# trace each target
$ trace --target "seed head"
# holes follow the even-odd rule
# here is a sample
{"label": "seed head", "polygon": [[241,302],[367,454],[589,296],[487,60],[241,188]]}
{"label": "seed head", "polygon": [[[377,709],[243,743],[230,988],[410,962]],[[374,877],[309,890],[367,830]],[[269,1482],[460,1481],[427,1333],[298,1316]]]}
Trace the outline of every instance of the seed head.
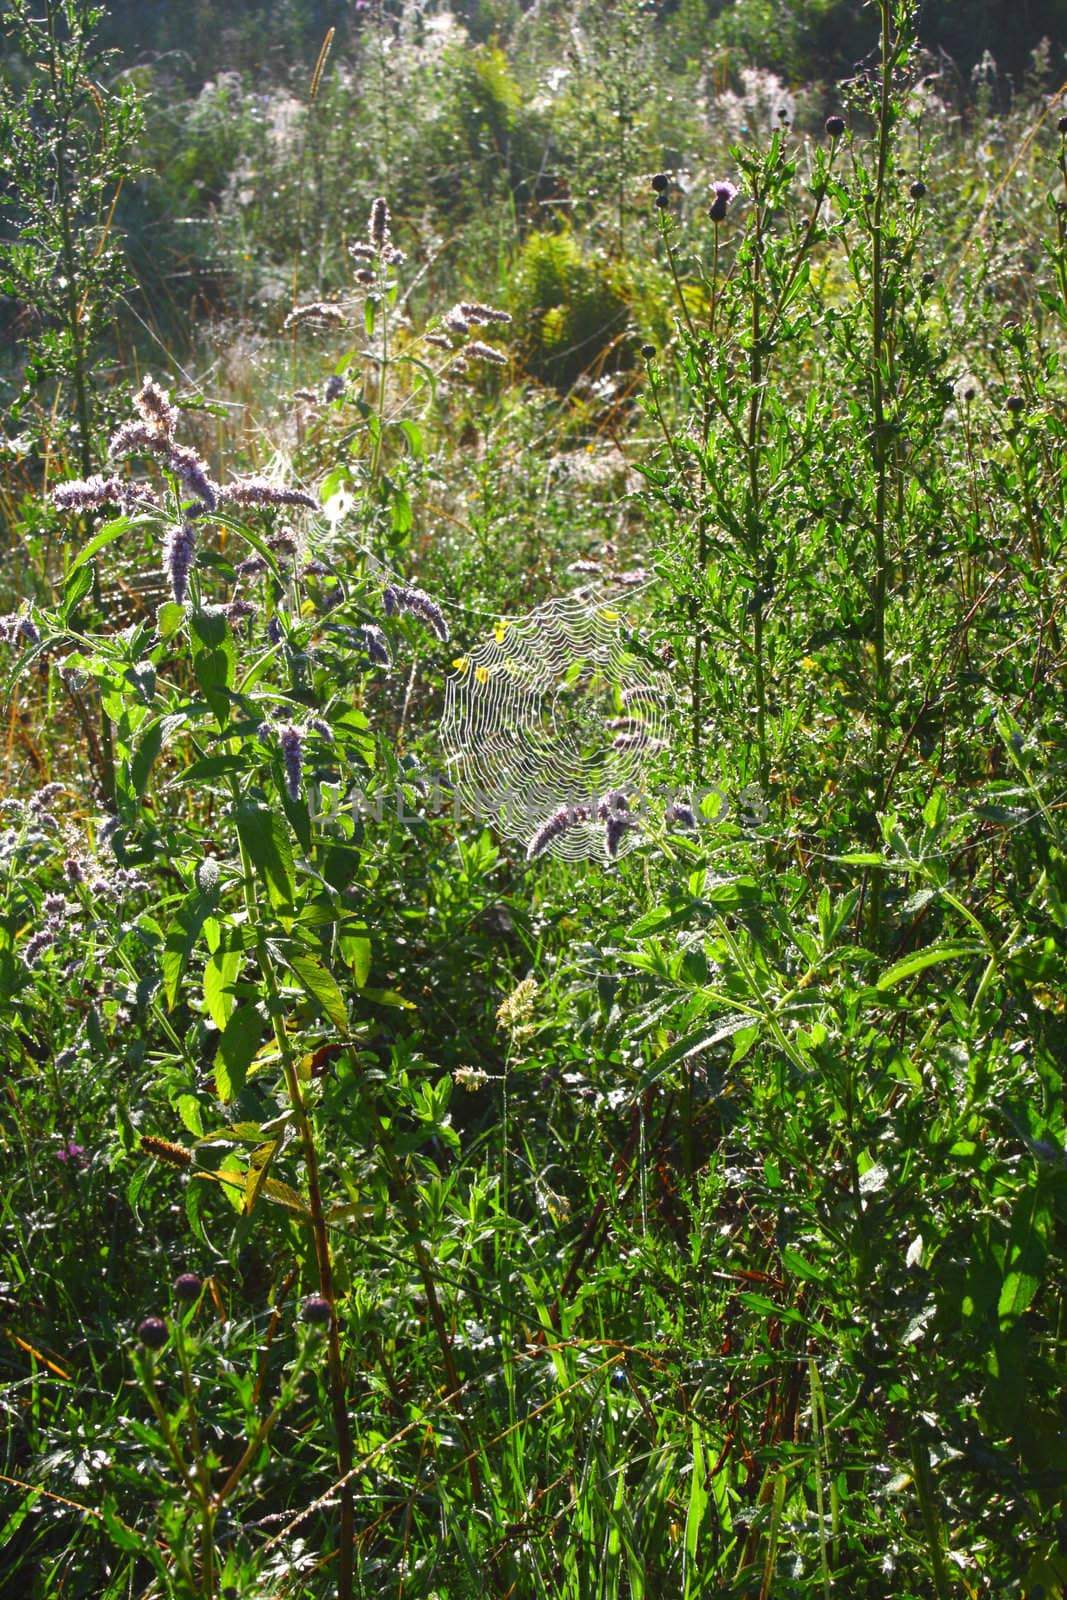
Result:
{"label": "seed head", "polygon": [[1025,408],[1026,404],[1025,397],[1018,394],[1014,394],[1007,397],[1005,404],[1006,408],[1010,414],[1017,415],[1021,413]]}
{"label": "seed head", "polygon": [[838,114],[832,114],[825,120],[825,131],[831,138],[835,139],[839,137],[844,133],[846,125],[843,117]]}
{"label": "seed head", "polygon": [[1060,117],[1057,122],[1057,131],[1062,135],[1067,134],[1067,115]]}
{"label": "seed head", "polygon": [[198,865],[196,875],[198,889],[205,895],[214,892],[219,882],[219,868],[217,860],[213,857],[207,856]]}
{"label": "seed head", "polygon": [[670,185],[670,180],[667,174],[661,172],[654,175],[651,179],[651,188],[658,194],[666,193],[669,189]]}
{"label": "seed head", "polygon": [[193,1165],[193,1153],[184,1147],[173,1142],[153,1135],[141,1135],[140,1148],[157,1159],[177,1168],[183,1169]]}
{"label": "seed head", "polygon": [[197,1274],[190,1272],[179,1274],[173,1285],[173,1291],[176,1301],[187,1303],[191,1303],[197,1300],[203,1287],[201,1278]]}
{"label": "seed head", "polygon": [[920,180],[915,180],[910,186],[909,192],[911,197],[915,200],[920,200],[925,197],[927,192],[926,185]]}

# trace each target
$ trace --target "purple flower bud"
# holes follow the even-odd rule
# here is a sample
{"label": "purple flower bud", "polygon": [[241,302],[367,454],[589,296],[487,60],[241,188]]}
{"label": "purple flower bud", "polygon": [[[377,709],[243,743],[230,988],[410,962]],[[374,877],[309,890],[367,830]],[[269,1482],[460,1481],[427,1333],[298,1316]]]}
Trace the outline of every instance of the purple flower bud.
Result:
{"label": "purple flower bud", "polygon": [[697,828],[697,820],[694,810],[687,802],[675,800],[670,803],[666,810],[666,817],[667,821],[689,829]]}
{"label": "purple flower bud", "polygon": [[555,839],[576,823],[586,820],[586,813],[583,807],[563,806],[545,821],[532,837],[527,848],[527,859],[532,860],[541,855]]}
{"label": "purple flower bud", "polygon": [[46,928],[37,931],[27,942],[24,952],[24,958],[27,965],[31,966],[35,964],[42,953],[53,945],[55,941],[55,934],[52,929]]}
{"label": "purple flower bud", "polygon": [[227,622],[232,628],[236,628],[244,621],[255,615],[257,608],[253,602],[245,599],[236,599],[228,604],[225,608]]}
{"label": "purple flower bud", "polygon": [[219,491],[224,501],[236,505],[256,506],[263,505],[270,506],[287,505],[300,506],[315,510],[319,509],[317,501],[304,491],[276,485],[261,477],[253,477],[232,482]]}
{"label": "purple flower bud", "polygon": [[512,318],[510,313],[478,302],[459,302],[455,309],[469,322],[476,325],[501,324],[510,323]]}
{"label": "purple flower bud", "polygon": [[282,326],[284,332],[303,324],[314,322],[336,325],[343,325],[347,320],[346,314],[341,306],[331,302],[314,302],[295,307],[287,315]]}
{"label": "purple flower bud", "polygon": [[169,441],[172,435],[178,419],[178,414],[169,397],[150,375],[146,374],[140,389],[134,396],[134,405],[148,430],[161,441]]}
{"label": "purple flower bud", "polygon": [[375,625],[369,624],[362,627],[359,631],[372,663],[389,667],[393,664],[387,639],[383,631]]}
{"label": "purple flower bud", "polygon": [[234,571],[238,576],[246,578],[260,576],[268,570],[268,564],[262,556],[257,554],[246,558],[236,564]]}
{"label": "purple flower bud", "polygon": [[607,818],[605,830],[606,845],[608,854],[612,859],[616,857],[621,840],[626,830],[634,824],[633,818],[623,814],[615,814]]}
{"label": "purple flower bud", "polygon": [[464,354],[501,366],[507,366],[508,358],[504,352],[481,341],[471,341],[465,348]]}
{"label": "purple flower bud", "polygon": [[105,478],[100,475],[94,475],[84,480],[70,480],[56,486],[51,493],[52,504],[58,509],[64,511],[74,511],[92,508],[105,504],[122,505],[126,496],[123,482],[115,476]]}
{"label": "purple flower bud", "polygon": [[378,197],[373,201],[369,218],[368,231],[369,242],[376,252],[382,252],[389,242],[389,210],[385,197]]}
{"label": "purple flower bud", "polygon": [[295,725],[290,723],[281,728],[278,735],[285,769],[286,789],[291,800],[299,801],[302,791],[303,769],[303,745],[301,732]]}
{"label": "purple flower bud", "polygon": [[214,511],[217,507],[220,491],[210,478],[206,465],[191,448],[168,442],[163,459],[166,466],[192,494],[198,498],[207,512]]}
{"label": "purple flower bud", "polygon": [[185,1303],[192,1303],[199,1298],[203,1286],[201,1278],[197,1274],[190,1272],[179,1274],[173,1285],[173,1292],[176,1300]]}
{"label": "purple flower bud", "polygon": [[391,617],[400,611],[406,611],[416,616],[441,642],[447,642],[450,637],[450,630],[439,605],[421,589],[397,585],[388,585],[383,592],[383,607],[387,616]]}
{"label": "purple flower bud", "polygon": [[174,601],[178,604],[184,603],[188,589],[188,579],[194,558],[195,546],[195,531],[193,525],[187,522],[177,527],[170,527],[165,537],[163,559],[163,569],[170,582]]}

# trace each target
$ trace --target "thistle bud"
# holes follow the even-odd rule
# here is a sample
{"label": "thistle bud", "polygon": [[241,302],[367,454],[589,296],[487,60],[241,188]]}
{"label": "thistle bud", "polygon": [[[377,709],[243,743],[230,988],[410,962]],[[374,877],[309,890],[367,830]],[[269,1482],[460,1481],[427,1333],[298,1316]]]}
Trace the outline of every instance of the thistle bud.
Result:
{"label": "thistle bud", "polygon": [[328,1326],[332,1319],[332,1309],[329,1302],[321,1296],[309,1296],[303,1303],[302,1312],[303,1320],[314,1326]]}
{"label": "thistle bud", "polygon": [[166,1323],[159,1317],[151,1316],[144,1319],[138,1329],[138,1337],[141,1343],[148,1349],[154,1351],[161,1349],[167,1341],[169,1335]]}
{"label": "thistle bud", "polygon": [[725,219],[729,205],[736,196],[738,192],[734,185],[725,179],[713,184],[713,201],[709,211],[709,215],[712,221],[718,223]]}

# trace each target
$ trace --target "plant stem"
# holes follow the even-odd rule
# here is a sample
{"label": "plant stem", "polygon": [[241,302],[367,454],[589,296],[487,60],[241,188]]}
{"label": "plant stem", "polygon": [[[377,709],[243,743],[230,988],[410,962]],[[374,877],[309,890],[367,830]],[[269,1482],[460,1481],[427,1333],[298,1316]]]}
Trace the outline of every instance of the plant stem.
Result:
{"label": "plant stem", "polygon": [[257,958],[267,981],[275,1039],[278,1045],[286,1088],[299,1134],[307,1177],[308,1201],[321,1297],[331,1306],[327,1350],[329,1392],[337,1445],[341,1510],[338,1579],[338,1600],[352,1600],[354,1579],[354,1501],[350,1474],[353,1463],[353,1450],[347,1400],[347,1391],[336,1315],[331,1252],[321,1192],[318,1158],[313,1126],[304,1101],[299,1074],[284,1025],[277,974],[265,938],[261,935],[257,944]]}

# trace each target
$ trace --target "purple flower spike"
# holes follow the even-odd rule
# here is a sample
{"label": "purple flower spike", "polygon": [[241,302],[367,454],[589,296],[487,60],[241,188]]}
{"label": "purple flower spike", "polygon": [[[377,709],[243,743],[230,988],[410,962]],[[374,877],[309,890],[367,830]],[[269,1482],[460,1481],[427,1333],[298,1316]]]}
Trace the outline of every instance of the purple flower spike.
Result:
{"label": "purple flower spike", "polygon": [[192,523],[185,523],[178,527],[171,527],[167,533],[164,546],[163,565],[164,571],[170,582],[174,601],[178,604],[184,603],[188,590],[188,580],[195,553],[195,532]]}
{"label": "purple flower spike", "polygon": [[303,767],[303,744],[301,731],[294,724],[287,724],[279,730],[279,739],[285,768],[286,790],[291,800],[299,801],[302,791]]}

